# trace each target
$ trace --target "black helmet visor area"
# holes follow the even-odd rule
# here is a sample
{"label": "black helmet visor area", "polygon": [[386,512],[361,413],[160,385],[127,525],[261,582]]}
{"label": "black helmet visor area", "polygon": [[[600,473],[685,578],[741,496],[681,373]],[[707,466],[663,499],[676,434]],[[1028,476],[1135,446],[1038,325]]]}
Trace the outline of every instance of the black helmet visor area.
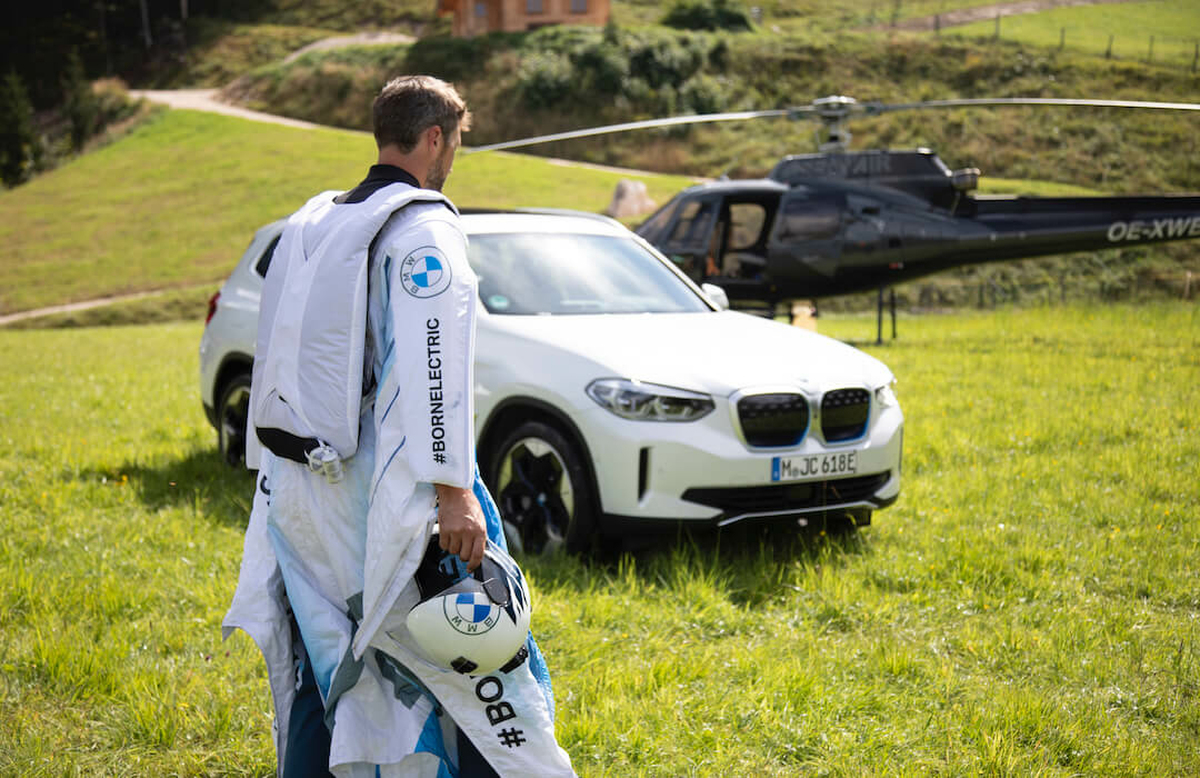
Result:
{"label": "black helmet visor area", "polygon": [[414,576],[422,600],[432,597],[470,576],[465,565],[456,555],[440,549],[438,536],[435,532],[430,538],[425,552]]}
{"label": "black helmet visor area", "polygon": [[429,541],[425,552],[414,576],[422,599],[433,597],[472,576],[480,583],[491,601],[501,607],[508,607],[510,600],[506,570],[494,559],[486,553],[481,564],[472,574],[467,571],[466,565],[458,556],[440,548],[438,535],[434,532]]}

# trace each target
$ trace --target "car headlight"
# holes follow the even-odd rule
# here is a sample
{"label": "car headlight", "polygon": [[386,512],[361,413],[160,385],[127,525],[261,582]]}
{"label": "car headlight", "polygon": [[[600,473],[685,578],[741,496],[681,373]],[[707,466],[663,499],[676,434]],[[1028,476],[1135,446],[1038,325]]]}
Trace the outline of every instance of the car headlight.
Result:
{"label": "car headlight", "polygon": [[676,388],[624,379],[596,379],[587,386],[587,394],[600,405],[620,417],[633,420],[664,421],[684,422],[699,419],[715,408],[711,395]]}
{"label": "car headlight", "polygon": [[876,405],[880,410],[896,407],[899,405],[894,388],[897,380],[893,379],[888,383],[875,389],[874,393]]}

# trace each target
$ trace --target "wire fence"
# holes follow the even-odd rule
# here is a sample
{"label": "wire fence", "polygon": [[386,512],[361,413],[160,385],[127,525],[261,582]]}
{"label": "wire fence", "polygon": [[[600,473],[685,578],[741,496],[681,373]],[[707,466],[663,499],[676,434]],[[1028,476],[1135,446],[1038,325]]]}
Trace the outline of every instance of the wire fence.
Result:
{"label": "wire fence", "polygon": [[[1122,32],[1118,39],[1118,34],[1101,28],[1074,25],[1070,26],[1060,25],[1057,29],[1057,50],[1062,51],[1068,49],[1081,53],[1102,56],[1108,59],[1123,59],[1155,64],[1185,67],[1195,74],[1200,68],[1200,38],[1150,34],[1143,36]],[[1016,35],[1011,39],[1054,46],[1053,40],[1047,40],[1047,30],[1035,35]],[[994,18],[994,31],[990,39],[997,41],[1006,39],[1002,21],[1004,17],[998,14]],[[940,16],[935,16],[934,31],[941,34]]]}
{"label": "wire fence", "polygon": [[[1131,60],[1190,69],[1193,73],[1200,72],[1200,29],[1194,29],[1192,15],[1181,16],[1176,3],[1145,11],[1147,23],[1122,26],[1110,19],[1111,26],[1080,23],[1059,23],[1041,13],[1030,13],[1030,3],[1010,3],[954,2],[955,8],[947,9],[945,0],[874,0],[865,19],[870,26],[968,36],[994,40],[1016,41],[1119,60]],[[1040,12],[1095,4],[1098,0],[1049,0],[1035,9]]]}

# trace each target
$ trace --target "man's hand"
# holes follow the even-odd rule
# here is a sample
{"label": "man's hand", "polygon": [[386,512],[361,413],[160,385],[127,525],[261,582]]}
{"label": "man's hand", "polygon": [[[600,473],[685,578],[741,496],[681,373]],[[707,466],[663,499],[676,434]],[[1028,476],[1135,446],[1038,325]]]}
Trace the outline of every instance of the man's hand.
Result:
{"label": "man's hand", "polygon": [[444,550],[457,555],[467,564],[468,570],[473,571],[482,561],[487,540],[486,523],[480,504],[472,491],[442,484],[435,484],[438,500],[439,546]]}

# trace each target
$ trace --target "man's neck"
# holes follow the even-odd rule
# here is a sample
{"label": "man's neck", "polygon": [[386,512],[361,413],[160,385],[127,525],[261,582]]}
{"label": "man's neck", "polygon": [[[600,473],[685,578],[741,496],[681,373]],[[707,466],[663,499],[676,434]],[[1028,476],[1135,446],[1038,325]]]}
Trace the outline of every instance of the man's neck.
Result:
{"label": "man's neck", "polygon": [[426,174],[429,169],[429,161],[421,162],[416,151],[406,154],[401,152],[393,146],[387,146],[379,150],[377,165],[389,165],[400,168],[407,172],[417,180],[420,187],[424,188]]}

